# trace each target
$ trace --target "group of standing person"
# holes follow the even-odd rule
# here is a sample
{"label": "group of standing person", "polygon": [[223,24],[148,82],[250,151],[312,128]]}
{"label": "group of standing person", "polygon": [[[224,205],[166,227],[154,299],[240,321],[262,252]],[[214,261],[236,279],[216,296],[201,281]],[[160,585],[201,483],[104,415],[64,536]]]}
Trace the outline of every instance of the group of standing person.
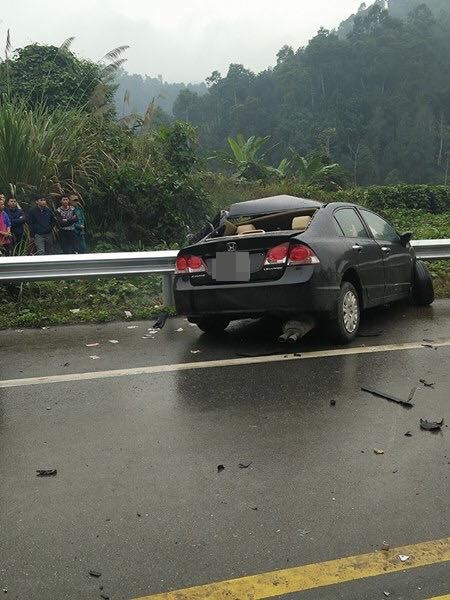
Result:
{"label": "group of standing person", "polygon": [[42,196],[36,197],[34,207],[26,214],[13,197],[9,199],[6,206],[5,197],[0,193],[0,254],[13,255],[17,253],[17,248],[24,245],[24,227],[27,226],[30,234],[30,241],[34,246],[36,255],[54,254],[54,237],[55,228],[58,232],[61,248],[64,254],[87,253],[86,234],[86,224],[84,211],[77,195],[63,196],[60,201],[60,205],[55,212],[48,206],[46,197]]}

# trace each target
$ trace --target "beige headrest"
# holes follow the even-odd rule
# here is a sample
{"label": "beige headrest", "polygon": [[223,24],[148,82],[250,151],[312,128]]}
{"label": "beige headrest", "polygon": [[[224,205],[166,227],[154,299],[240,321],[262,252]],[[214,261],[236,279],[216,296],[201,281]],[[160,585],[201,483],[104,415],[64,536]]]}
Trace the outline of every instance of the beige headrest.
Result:
{"label": "beige headrest", "polygon": [[239,225],[237,228],[237,235],[242,235],[248,233],[253,233],[256,229],[256,227],[252,224],[247,224],[243,225]]}
{"label": "beige headrest", "polygon": [[292,224],[292,230],[305,231],[309,225],[311,221],[311,216],[298,216],[293,219]]}
{"label": "beige headrest", "polygon": [[265,231],[260,229],[256,229],[256,227],[252,224],[244,224],[246,225],[241,225],[237,227],[236,235],[240,235],[257,234],[265,233]]}

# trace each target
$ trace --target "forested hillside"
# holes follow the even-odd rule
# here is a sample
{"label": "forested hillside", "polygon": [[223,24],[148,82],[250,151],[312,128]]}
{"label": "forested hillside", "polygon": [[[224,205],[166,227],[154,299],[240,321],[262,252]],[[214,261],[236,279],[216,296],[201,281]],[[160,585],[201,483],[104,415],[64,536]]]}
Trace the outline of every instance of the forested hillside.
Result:
{"label": "forested hillside", "polygon": [[122,116],[130,113],[145,114],[148,106],[153,101],[168,115],[172,115],[172,108],[174,102],[181,90],[189,90],[201,95],[207,92],[207,86],[203,83],[194,84],[174,83],[169,83],[164,81],[162,76],[154,77],[136,74],[132,74],[122,71],[117,76],[117,81],[118,87],[115,96],[115,101],[118,115]]}
{"label": "forested hillside", "polygon": [[[278,52],[276,67],[256,74],[238,64],[232,64],[225,76],[215,71],[207,81],[209,87],[208,94],[200,95],[190,90],[182,90],[174,105],[174,116],[199,126],[203,148],[210,150],[223,147],[228,136],[236,134],[270,136],[268,157],[275,166],[291,147],[303,155],[318,152],[343,165],[348,174],[349,183],[360,185],[405,182],[447,182],[450,108],[450,19],[448,14],[435,18],[429,8],[423,5],[417,7],[403,20],[393,18],[378,2],[371,9],[356,17],[352,31],[344,40],[334,32],[321,29],[306,47],[296,49],[286,46]],[[392,6],[399,10],[406,1],[391,0]]]}

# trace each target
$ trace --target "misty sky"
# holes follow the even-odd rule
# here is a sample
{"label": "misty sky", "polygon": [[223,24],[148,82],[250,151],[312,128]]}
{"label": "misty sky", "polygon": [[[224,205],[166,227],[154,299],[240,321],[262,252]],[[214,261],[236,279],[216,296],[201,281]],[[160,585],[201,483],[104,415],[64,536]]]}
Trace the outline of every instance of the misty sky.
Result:
{"label": "misty sky", "polygon": [[72,49],[79,55],[96,60],[109,50],[120,45],[129,45],[125,67],[128,71],[156,76],[161,73],[166,81],[202,81],[216,69],[225,74],[230,62],[238,62],[255,71],[259,71],[275,63],[275,53],[286,43],[296,48],[307,43],[320,27],[333,28],[343,19],[356,11],[362,0],[223,0],[158,0],[0,0],[0,30],[2,55],[8,27],[13,47],[19,47],[33,42],[59,44],[72,35],[76,37]]}

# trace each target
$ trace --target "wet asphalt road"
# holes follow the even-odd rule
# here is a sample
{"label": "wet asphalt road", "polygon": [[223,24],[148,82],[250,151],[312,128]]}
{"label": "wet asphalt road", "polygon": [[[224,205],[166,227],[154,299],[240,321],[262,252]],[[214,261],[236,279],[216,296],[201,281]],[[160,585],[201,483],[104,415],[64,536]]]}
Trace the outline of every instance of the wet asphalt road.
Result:
{"label": "wet asphalt road", "polygon": [[[194,370],[20,387],[0,390],[0,587],[8,590],[5,598],[36,600],[100,598],[100,585],[112,600],[127,599],[183,587],[373,551],[386,540],[392,547],[445,537],[450,535],[449,428],[436,435],[419,430],[419,417],[450,418],[449,347],[412,350]],[[267,323],[238,323],[219,339],[209,340],[183,320],[172,320],[152,339],[141,339],[151,323],[125,323],[0,332],[0,379],[8,379],[234,358],[237,354],[279,351]],[[401,305],[369,312],[363,323],[362,332],[378,336],[357,338],[353,346],[450,339],[450,300],[440,300],[430,310]],[[389,590],[391,599],[416,600],[450,592],[449,563],[289,595],[302,600],[383,598],[383,590]],[[360,392],[361,385],[367,385],[405,397],[416,384],[415,407],[410,410]],[[317,332],[308,335],[298,349],[303,352],[334,347]],[[36,478],[35,469],[49,467],[59,469],[55,478]],[[429,389],[417,382],[421,377],[437,383]],[[103,573],[99,580],[88,576],[91,568]],[[373,448],[383,448],[384,455],[374,455]],[[89,342],[101,342],[99,347],[87,348]],[[238,464],[252,462],[246,470]]]}

